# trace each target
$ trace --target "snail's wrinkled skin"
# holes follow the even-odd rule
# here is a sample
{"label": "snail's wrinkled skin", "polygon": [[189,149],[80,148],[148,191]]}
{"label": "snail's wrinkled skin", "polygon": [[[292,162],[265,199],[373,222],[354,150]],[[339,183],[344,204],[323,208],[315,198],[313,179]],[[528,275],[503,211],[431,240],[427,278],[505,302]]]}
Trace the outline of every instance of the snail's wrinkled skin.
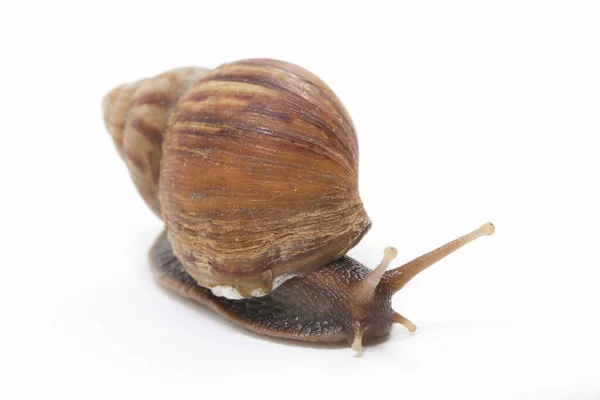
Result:
{"label": "snail's wrinkled skin", "polygon": [[459,238],[398,268],[386,272],[387,265],[395,256],[395,250],[388,248],[383,262],[375,270],[371,270],[349,257],[344,256],[316,270],[302,278],[292,278],[265,296],[247,299],[234,300],[214,295],[211,291],[200,286],[185,270],[182,264],[174,255],[167,235],[163,232],[150,250],[150,259],[157,282],[168,289],[207,306],[234,323],[253,332],[273,337],[314,342],[332,342],[347,341],[356,350],[361,350],[364,339],[387,335],[394,323],[402,324],[411,332],[415,332],[415,325],[392,309],[391,302],[393,295],[417,274],[459,248],[479,237],[492,234],[496,228],[489,222],[477,230]]}
{"label": "snail's wrinkled skin", "polygon": [[294,278],[285,282],[277,289],[262,297],[247,299],[233,300],[213,295],[211,291],[198,285],[196,281],[187,273],[178,259],[174,256],[167,236],[163,233],[156,241],[151,250],[150,257],[156,280],[162,285],[211,308],[231,321],[255,333],[281,338],[318,342],[335,342],[353,339],[359,322],[355,315],[361,314],[364,316],[360,322],[364,328],[364,337],[382,336],[388,333],[393,323],[393,312],[391,306],[392,292],[383,287],[378,288],[373,301],[366,304],[353,302],[353,289],[371,270],[349,257],[343,257],[315,271],[303,278]]}

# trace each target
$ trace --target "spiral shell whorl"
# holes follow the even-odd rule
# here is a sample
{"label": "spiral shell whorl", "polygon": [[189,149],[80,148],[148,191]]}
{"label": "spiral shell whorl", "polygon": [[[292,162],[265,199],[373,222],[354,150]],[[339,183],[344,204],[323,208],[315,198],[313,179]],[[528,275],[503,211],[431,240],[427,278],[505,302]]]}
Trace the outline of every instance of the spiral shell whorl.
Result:
{"label": "spiral shell whorl", "polygon": [[163,149],[160,176],[161,187],[160,196],[165,222],[174,253],[201,286],[230,288],[245,297],[267,292],[280,281],[296,275],[304,275],[338,257],[354,246],[370,225],[358,192],[358,144],[353,124],[340,101],[322,81],[308,71],[291,64],[273,60],[245,60],[217,67],[196,82],[178,102],[176,111],[171,115]]}
{"label": "spiral shell whorl", "polygon": [[188,272],[201,286],[213,289],[215,294],[247,297],[264,295],[289,278],[305,275],[344,254],[359,241],[371,225],[358,192],[358,144],[352,121],[338,98],[319,78],[298,66],[280,61],[254,59],[225,64],[213,70],[198,68],[183,68],[117,87],[103,99],[104,120],[119,153],[126,163],[136,187],[147,204],[164,222],[174,253]]}
{"label": "spiral shell whorl", "polygon": [[210,70],[202,68],[178,68],[150,78],[119,86],[114,89],[105,96],[102,102],[104,120],[107,128],[112,137],[118,152],[125,162],[130,172],[133,181],[144,200],[157,216],[161,217],[162,212],[158,193],[162,145],[169,116],[173,110],[178,99],[197,80]]}

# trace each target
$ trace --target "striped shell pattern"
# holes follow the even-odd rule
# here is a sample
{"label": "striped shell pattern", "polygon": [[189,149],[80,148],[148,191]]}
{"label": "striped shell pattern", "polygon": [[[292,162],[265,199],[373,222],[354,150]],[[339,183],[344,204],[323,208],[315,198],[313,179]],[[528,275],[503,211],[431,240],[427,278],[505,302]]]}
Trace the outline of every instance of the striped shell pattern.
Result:
{"label": "striped shell pattern", "polygon": [[183,68],[115,88],[105,97],[103,104],[105,124],[141,195],[153,211],[163,219],[174,252],[187,271],[201,286],[212,288],[213,293],[232,298],[262,296],[293,276],[302,276],[344,254],[357,243],[371,225],[358,193],[358,148],[356,134],[349,115],[335,94],[316,76],[296,65],[274,60],[245,60],[223,65],[213,70],[198,68]]}

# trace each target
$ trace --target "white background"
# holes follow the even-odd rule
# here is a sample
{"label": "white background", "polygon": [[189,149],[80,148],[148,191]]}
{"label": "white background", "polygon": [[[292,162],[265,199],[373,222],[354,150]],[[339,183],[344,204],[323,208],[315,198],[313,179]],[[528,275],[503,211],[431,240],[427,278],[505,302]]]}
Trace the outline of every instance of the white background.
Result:
{"label": "white background", "polygon": [[[600,399],[599,255],[600,207],[599,183],[600,85],[600,5],[593,1],[486,1],[311,2],[209,1],[151,3],[105,1],[93,5],[86,2],[7,2],[0,6],[0,87],[2,146],[0,151],[2,276],[0,280],[0,398],[122,399],[255,398],[347,398]],[[361,358],[347,347],[323,347],[268,340],[242,331],[204,309],[167,294],[152,282],[146,252],[162,227],[137,194],[101,120],[100,99],[112,86],[184,65],[211,66],[252,56],[276,58],[299,64],[323,78],[341,98],[355,121],[360,143],[360,189],[374,228],[350,254],[367,265],[376,266],[386,245],[398,247],[400,264],[489,220],[495,222],[497,233],[471,244],[419,276],[394,298],[393,306],[420,327],[412,336],[396,325],[387,341],[366,348]]]}

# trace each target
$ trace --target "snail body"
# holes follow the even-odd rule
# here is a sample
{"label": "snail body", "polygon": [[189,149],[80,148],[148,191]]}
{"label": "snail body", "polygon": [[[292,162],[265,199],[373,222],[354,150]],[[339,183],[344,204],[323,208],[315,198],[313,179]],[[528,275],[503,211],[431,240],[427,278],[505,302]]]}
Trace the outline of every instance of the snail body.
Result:
{"label": "snail body", "polygon": [[255,332],[277,337],[326,342],[347,340],[357,349],[361,347],[363,337],[385,335],[395,321],[413,330],[414,325],[391,309],[391,296],[419,271],[474,238],[494,231],[491,223],[470,234],[402,267],[386,272],[386,268],[397,252],[391,248],[386,249],[384,260],[373,272],[345,255],[372,226],[358,193],[358,148],[356,134],[348,113],[330,88],[310,72],[292,64],[274,60],[245,60],[223,65],[213,70],[201,68],[182,68],[115,88],[103,100],[104,120],[142,198],[165,225],[165,231],[156,241],[150,252],[151,264],[159,283],[208,306],[235,323]]}

